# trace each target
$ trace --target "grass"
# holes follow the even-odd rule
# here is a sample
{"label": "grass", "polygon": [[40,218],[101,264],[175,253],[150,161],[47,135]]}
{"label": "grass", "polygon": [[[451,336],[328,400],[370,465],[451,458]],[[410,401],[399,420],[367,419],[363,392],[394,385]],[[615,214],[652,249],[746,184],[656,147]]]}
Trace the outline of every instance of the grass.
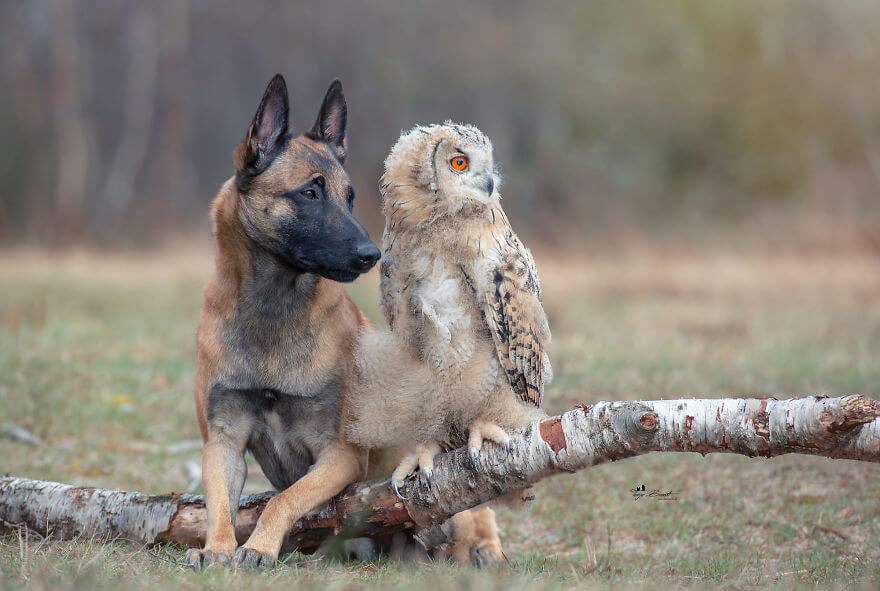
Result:
{"label": "grass", "polygon": [[[526,589],[680,587],[740,589],[837,587],[875,589],[880,577],[880,469],[875,465],[802,456],[766,460],[724,455],[655,454],[551,479],[537,486],[537,499],[529,513],[498,512],[510,566],[490,573],[445,564],[339,563],[293,553],[283,567],[268,573],[236,573],[218,569],[197,575],[178,565],[184,550],[171,546],[142,550],[122,542],[42,540],[19,531],[0,537],[0,589],[168,588],[335,589],[355,588]],[[814,258],[643,255],[628,258],[555,262],[551,252],[538,257],[554,339],[552,351],[556,376],[547,393],[547,408],[554,413],[584,401],[685,396],[846,394],[880,395],[880,266],[876,259],[858,257]],[[80,484],[155,492],[200,490],[185,467],[199,458],[199,450],[175,451],[169,444],[199,438],[191,392],[194,375],[194,333],[204,282],[212,265],[209,253],[184,249],[172,253],[51,256],[25,252],[0,253],[0,422],[23,426],[46,442],[39,448],[0,438],[0,472]],[[375,320],[376,280],[375,272],[350,288],[358,304]],[[679,502],[634,501],[629,490],[640,484],[678,492]],[[248,493],[270,488],[256,466],[251,464]]]}

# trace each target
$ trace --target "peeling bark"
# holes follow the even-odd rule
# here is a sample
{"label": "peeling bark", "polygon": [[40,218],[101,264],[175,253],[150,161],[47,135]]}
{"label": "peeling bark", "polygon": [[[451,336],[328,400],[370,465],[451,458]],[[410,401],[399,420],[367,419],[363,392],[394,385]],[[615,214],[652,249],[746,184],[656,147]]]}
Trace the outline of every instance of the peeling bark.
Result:
{"label": "peeling bark", "polygon": [[[576,471],[595,465],[655,451],[712,453],[723,452],[766,457],[794,453],[876,462],[880,461],[880,402],[857,395],[837,398],[765,399],[689,399],[631,402],[603,402],[578,408],[534,424],[512,438],[509,456],[496,446],[485,444],[476,471],[463,448],[436,457],[432,489],[420,475],[409,478],[402,489],[406,502],[393,495],[386,480],[353,484],[327,504],[298,521],[291,530],[283,549],[313,550],[328,536],[345,533],[384,539],[403,529],[441,523],[456,513],[523,488],[555,473]],[[191,546],[203,544],[206,518],[203,496],[187,494],[158,495],[105,490],[11,477],[0,478],[0,518],[7,526],[21,524],[46,535],[67,538],[78,536],[127,539],[146,544],[171,541]],[[236,533],[240,543],[248,537],[265,505],[275,493],[243,496],[237,515]]]}

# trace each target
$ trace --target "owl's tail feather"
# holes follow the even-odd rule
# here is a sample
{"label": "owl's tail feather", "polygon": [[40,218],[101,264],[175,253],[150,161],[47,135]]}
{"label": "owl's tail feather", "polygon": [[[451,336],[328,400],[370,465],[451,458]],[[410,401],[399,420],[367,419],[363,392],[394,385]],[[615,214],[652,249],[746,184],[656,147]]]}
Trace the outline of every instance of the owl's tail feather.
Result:
{"label": "owl's tail feather", "polygon": [[388,447],[422,440],[424,423],[425,401],[430,399],[432,379],[430,372],[424,365],[411,357],[404,345],[394,333],[386,330],[377,330],[363,333],[360,338],[355,355],[359,379],[359,391],[352,396],[351,407],[353,419],[348,428],[348,436],[352,442],[371,449]]}

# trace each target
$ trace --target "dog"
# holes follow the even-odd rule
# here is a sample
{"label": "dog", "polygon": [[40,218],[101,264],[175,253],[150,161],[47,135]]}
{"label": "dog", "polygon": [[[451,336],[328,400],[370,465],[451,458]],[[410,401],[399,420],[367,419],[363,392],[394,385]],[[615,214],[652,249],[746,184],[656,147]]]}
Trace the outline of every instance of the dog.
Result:
{"label": "dog", "polygon": [[[352,213],[355,192],[344,166],[346,155],[347,106],[339,80],[330,84],[312,129],[296,137],[289,131],[289,102],[285,79],[277,74],[268,84],[245,137],[234,152],[235,174],[219,190],[211,209],[216,251],[214,272],[207,286],[197,332],[196,413],[204,442],[202,464],[207,520],[205,548],[188,550],[185,560],[198,570],[220,562],[240,568],[273,566],[289,528],[302,516],[336,495],[347,485],[367,476],[368,452],[345,439],[353,397],[358,395],[354,350],[358,335],[372,327],[341,285],[372,269],[381,253]],[[234,523],[246,474],[245,452],[253,454],[271,484],[281,492],[269,501],[249,538],[239,548]],[[493,515],[480,510],[451,520],[454,556],[466,557],[472,548],[484,563],[486,556],[501,559],[501,550]]]}
{"label": "dog", "polygon": [[[273,564],[286,533],[296,520],[366,474],[367,454],[341,437],[354,382],[352,348],[367,319],[347,295],[340,282],[351,281],[374,266],[381,253],[351,211],[355,193],[345,169],[347,108],[341,84],[335,80],[328,90],[313,128],[297,137],[289,132],[289,100],[285,81],[279,74],[269,83],[245,137],[235,151],[235,175],[224,184],[214,200],[211,213],[216,244],[216,269],[208,284],[197,332],[196,412],[204,442],[202,468],[208,518],[205,549],[189,551],[187,561],[197,568],[229,561],[242,568]],[[267,504],[250,538],[238,548],[233,524],[246,475],[245,452],[250,450],[274,487],[283,491]]]}

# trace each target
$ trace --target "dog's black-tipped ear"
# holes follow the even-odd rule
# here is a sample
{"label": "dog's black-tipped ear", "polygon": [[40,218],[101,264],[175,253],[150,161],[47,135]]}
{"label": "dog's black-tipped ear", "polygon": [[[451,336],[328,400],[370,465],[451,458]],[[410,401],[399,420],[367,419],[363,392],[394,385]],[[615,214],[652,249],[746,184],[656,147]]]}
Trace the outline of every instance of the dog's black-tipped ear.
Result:
{"label": "dog's black-tipped ear", "polygon": [[245,138],[236,151],[236,164],[240,173],[256,174],[265,169],[279,151],[288,132],[289,118],[289,103],[286,82],[280,74],[276,74],[268,84]]}
{"label": "dog's black-tipped ear", "polygon": [[312,129],[308,132],[307,136],[315,140],[325,141],[332,145],[336,151],[339,158],[343,161],[347,153],[346,144],[347,112],[347,106],[340,81],[336,78],[331,84],[326,94],[317,119]]}

